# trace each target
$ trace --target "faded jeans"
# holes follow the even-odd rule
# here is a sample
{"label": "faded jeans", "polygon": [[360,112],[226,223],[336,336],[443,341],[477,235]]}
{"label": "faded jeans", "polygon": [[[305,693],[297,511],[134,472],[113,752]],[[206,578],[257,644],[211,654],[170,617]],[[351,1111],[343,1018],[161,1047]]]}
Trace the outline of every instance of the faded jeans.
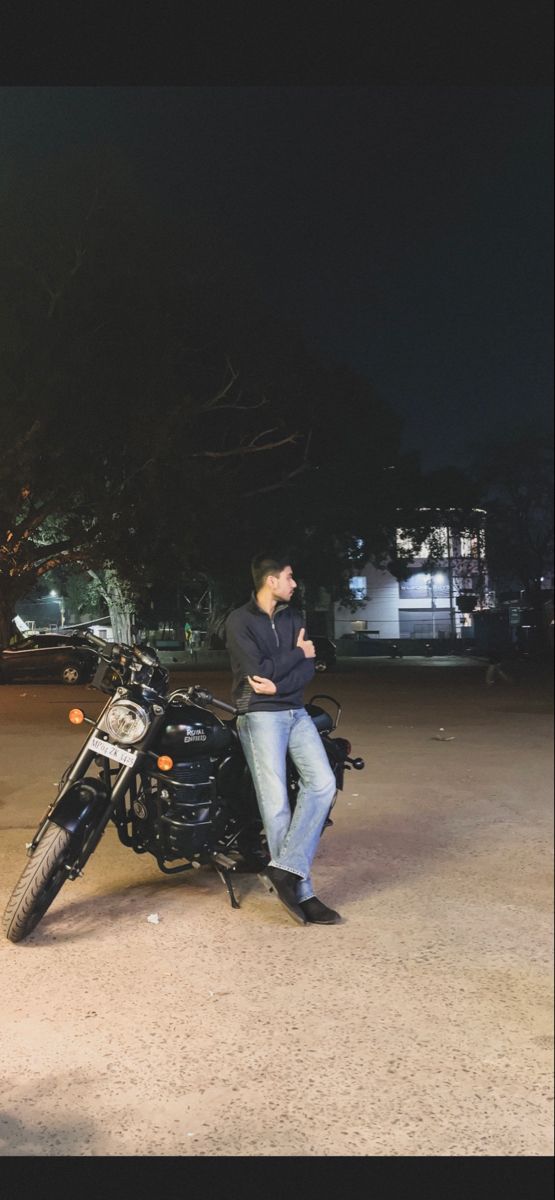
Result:
{"label": "faded jeans", "polygon": [[[336,783],[318,732],[305,708],[284,711],[247,713],[238,717],[237,727],[241,743],[253,778],[260,811],[271,857],[270,865],[296,874],[301,877],[297,890],[298,901],[315,896],[309,872],[336,789]],[[292,816],[287,790],[286,777],[286,757],[288,752],[298,771],[300,782],[295,809]]]}

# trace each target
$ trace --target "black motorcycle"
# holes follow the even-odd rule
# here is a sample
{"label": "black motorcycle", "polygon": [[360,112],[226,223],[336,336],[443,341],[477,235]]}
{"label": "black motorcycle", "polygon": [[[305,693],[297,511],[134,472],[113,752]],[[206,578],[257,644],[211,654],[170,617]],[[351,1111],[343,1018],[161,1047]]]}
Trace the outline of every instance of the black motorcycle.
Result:
{"label": "black motorcycle", "polygon": [[[49,807],[27,847],[29,860],[8,902],[2,922],[6,935],[13,943],[22,940],[37,926],[66,880],[78,878],[111,820],[122,843],[139,854],[150,852],[166,875],[211,865],[226,885],[233,908],[239,907],[232,885],[233,871],[262,872],[270,859],[251,777],[236,730],[236,710],[197,685],[168,693],[169,675],[153,649],[146,645],[111,645],[89,633],[86,639],[98,652],[98,666],[91,685],[110,697],[95,721],[76,707],[68,715],[74,724],[88,723],[92,728],[82,748],[61,779],[57,797]],[[338,726],[342,707],[330,696],[318,695],[306,706],[322,738],[338,789],[342,789],[345,768],[363,769],[363,760],[350,757],[351,747],[347,739],[329,736]],[[288,793],[293,809],[299,782],[293,763],[288,761]],[[332,701],[334,716],[317,704],[317,700]],[[215,715],[209,708],[216,707],[231,715],[226,720]]]}

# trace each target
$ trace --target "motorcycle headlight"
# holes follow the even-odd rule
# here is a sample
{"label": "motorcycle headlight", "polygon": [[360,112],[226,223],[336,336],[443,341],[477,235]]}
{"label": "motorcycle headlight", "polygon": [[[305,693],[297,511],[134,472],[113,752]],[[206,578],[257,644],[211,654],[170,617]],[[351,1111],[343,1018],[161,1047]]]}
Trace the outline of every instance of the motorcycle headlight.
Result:
{"label": "motorcycle headlight", "polygon": [[115,741],[130,744],[141,740],[149,727],[149,717],[146,711],[133,701],[123,700],[115,703],[105,715],[103,722],[104,727],[108,733]]}

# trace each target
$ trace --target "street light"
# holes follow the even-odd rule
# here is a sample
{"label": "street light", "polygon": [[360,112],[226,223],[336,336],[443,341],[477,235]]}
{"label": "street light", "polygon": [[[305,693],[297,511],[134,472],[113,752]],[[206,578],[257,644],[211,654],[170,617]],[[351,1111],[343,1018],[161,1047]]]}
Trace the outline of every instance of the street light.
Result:
{"label": "street light", "polygon": [[50,597],[57,600],[59,604],[60,608],[60,627],[63,628],[65,620],[65,611],[64,600],[62,596],[59,596],[56,590],[52,589],[49,593]]}
{"label": "street light", "polygon": [[435,604],[434,581],[435,580],[439,583],[444,583],[444,576],[442,572],[437,572],[434,574],[426,574],[425,576],[430,593],[432,620],[432,637],[434,640],[436,635],[435,622],[435,614],[436,608]]}

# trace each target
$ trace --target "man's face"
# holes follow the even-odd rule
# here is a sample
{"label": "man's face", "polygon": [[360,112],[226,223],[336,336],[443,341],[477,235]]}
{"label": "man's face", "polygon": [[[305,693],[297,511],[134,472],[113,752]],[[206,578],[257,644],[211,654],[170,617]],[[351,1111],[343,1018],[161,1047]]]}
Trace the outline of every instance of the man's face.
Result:
{"label": "man's face", "polygon": [[293,577],[292,567],[287,566],[276,576],[268,576],[268,581],[275,599],[287,602],[290,600],[297,585]]}

